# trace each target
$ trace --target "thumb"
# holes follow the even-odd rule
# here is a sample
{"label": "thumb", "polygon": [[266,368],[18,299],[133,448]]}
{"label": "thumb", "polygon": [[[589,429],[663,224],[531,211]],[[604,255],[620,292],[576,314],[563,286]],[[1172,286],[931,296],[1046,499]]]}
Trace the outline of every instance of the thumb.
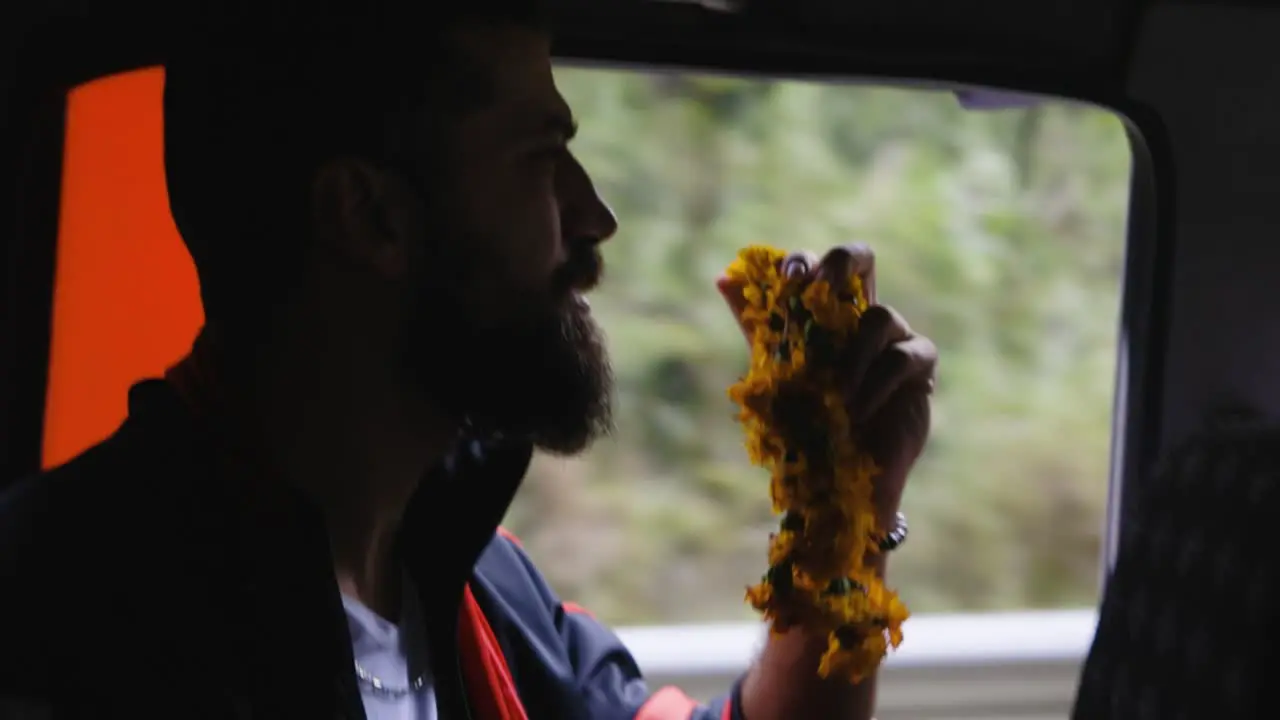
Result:
{"label": "thumb", "polygon": [[744,295],[745,286],[741,281],[733,279],[727,275],[721,275],[716,281],[716,289],[737,317],[747,307],[747,301]]}
{"label": "thumb", "polygon": [[744,335],[749,341],[751,337],[750,331],[741,321],[741,315],[749,304],[744,295],[745,285],[740,281],[733,279],[726,275],[721,275],[716,281],[716,288],[728,306]]}

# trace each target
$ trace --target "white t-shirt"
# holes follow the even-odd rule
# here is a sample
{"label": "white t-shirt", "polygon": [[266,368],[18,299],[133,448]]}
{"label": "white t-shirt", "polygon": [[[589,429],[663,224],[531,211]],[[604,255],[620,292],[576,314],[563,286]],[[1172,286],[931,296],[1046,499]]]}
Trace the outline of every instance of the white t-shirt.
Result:
{"label": "white t-shirt", "polygon": [[[381,617],[359,602],[344,595],[342,599],[347,616],[355,661],[365,671],[396,692],[392,694],[380,692],[364,679],[357,679],[367,717],[371,720],[437,720],[437,709],[429,663],[426,634],[420,615],[421,602],[406,576],[403,582],[402,618],[399,626]],[[422,676],[426,680],[420,689],[408,693],[400,692],[409,688],[414,677]]]}

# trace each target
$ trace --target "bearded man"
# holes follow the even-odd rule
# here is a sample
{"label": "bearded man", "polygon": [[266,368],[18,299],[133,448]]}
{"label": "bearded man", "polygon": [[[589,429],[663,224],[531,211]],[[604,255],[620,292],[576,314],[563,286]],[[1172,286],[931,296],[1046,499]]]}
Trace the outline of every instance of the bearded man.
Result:
{"label": "bearded man", "polygon": [[[130,391],[128,419],[111,437],[64,466],[21,484],[0,499],[0,685],[9,717],[357,718],[468,719],[808,720],[870,717],[874,684],[819,680],[814,673],[826,637],[799,629],[774,638],[740,681],[706,705],[672,688],[650,690],[619,638],[593,618],[563,605],[516,541],[498,527],[535,450],[575,454],[610,429],[610,366],[585,296],[602,278],[601,247],[618,225],[570,148],[575,120],[553,81],[550,37],[532,2],[471,0],[415,20],[357,15],[213,29],[185,38],[167,65],[165,105],[167,175],[172,212],[198,270],[207,322],[191,354],[162,378],[142,381]],[[871,309],[847,362],[847,385],[861,432],[874,440],[882,467],[875,498],[882,523],[895,519],[904,481],[924,442],[936,352],[890,309]],[[837,280],[860,274],[874,287],[870,251],[854,247],[789,258],[785,271]],[[742,293],[722,279],[720,289],[732,304]]]}

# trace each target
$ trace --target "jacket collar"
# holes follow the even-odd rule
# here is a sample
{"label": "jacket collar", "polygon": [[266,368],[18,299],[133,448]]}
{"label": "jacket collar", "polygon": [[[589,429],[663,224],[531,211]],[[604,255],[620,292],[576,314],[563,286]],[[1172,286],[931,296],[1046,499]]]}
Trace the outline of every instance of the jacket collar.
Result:
{"label": "jacket collar", "polygon": [[[401,525],[400,551],[414,573],[414,565],[431,568],[432,584],[419,587],[438,588],[448,606],[455,608],[478,557],[494,536],[531,462],[532,446],[529,442],[508,440],[500,437],[483,440],[461,433],[452,452],[422,480],[407,506]],[[255,486],[237,488],[263,500],[262,493],[291,494],[290,502],[310,504],[300,493],[284,487],[266,474],[268,464],[234,427],[220,401],[223,396],[212,352],[213,337],[205,330],[198,336],[190,354],[167,371],[164,384],[171,397],[161,405],[183,414],[194,428],[212,441],[221,455],[233,457],[237,463],[254,465],[259,472],[256,477],[245,474],[243,466],[228,474],[233,478],[248,479]]]}
{"label": "jacket collar", "polygon": [[[528,469],[532,456],[531,443],[499,439],[483,441],[463,436],[449,456],[427,476],[411,498],[401,526],[400,548],[409,564],[423,570],[432,582],[421,586],[433,597],[455,607],[480,555],[496,533]],[[152,380],[137,384],[130,390],[129,415],[133,422],[166,429],[166,434],[185,431],[194,435],[195,444],[219,456],[231,442],[224,430],[195,414],[171,382]],[[253,499],[294,504],[297,511],[319,515],[303,494],[271,479],[238,472],[211,481],[216,483],[235,482],[235,487],[222,487],[215,490],[252,493]]]}
{"label": "jacket collar", "polygon": [[[130,389],[128,425],[150,439],[173,465],[172,482],[190,482],[184,490],[190,501],[186,508],[195,522],[208,530],[206,551],[229,561],[225,604],[238,608],[241,655],[255,697],[274,695],[282,682],[311,683],[328,676],[337,696],[315,696],[315,716],[332,716],[325,703],[335,703],[347,719],[365,717],[351,666],[353,660],[324,526],[318,509],[303,494],[284,483],[248,473],[233,429],[211,415],[198,412],[190,376],[184,382],[171,371],[165,380],[144,381]],[[452,453],[424,479],[406,507],[398,540],[400,555],[422,598],[436,676],[438,701],[448,717],[469,717],[456,647],[459,611],[479,557],[492,540],[531,462],[532,444],[498,438],[486,442],[462,436]]]}

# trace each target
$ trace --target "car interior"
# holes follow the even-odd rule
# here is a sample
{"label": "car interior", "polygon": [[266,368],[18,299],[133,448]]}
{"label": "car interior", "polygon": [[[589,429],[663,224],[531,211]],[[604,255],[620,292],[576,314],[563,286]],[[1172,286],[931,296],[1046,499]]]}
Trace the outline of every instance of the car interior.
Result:
{"label": "car interior", "polygon": [[[963,113],[997,116],[1060,103],[1110,116],[1128,147],[1115,305],[1108,313],[1107,417],[1093,424],[1110,448],[1098,477],[1077,479],[1095,488],[1101,511],[1087,518],[1095,566],[1087,643],[1069,660],[1070,688],[1047,705],[961,710],[959,700],[944,700],[926,710],[886,693],[879,718],[1073,718],[1088,720],[1275,717],[1280,706],[1266,671],[1280,646],[1280,547],[1274,531],[1280,510],[1280,432],[1271,424],[1280,410],[1280,326],[1271,315],[1280,251],[1272,234],[1280,225],[1280,3],[1258,0],[1083,0],[1032,3],[992,0],[855,3],[819,0],[564,0],[554,4],[555,54],[566,73],[566,95],[582,107],[584,141],[607,158],[610,139],[592,136],[591,123],[624,123],[628,107],[650,110],[639,99],[599,108],[628,85],[592,77],[727,78],[751,88],[782,86],[870,88],[943,96]],[[207,3],[195,9],[132,0],[50,1],[0,7],[0,488],[63,462],[101,438],[120,420],[129,382],[159,372],[185,352],[202,317],[191,262],[175,239],[159,165],[166,28],[198,13],[248,13],[236,3]],[[662,381],[635,387],[636,402],[673,395],[698,378],[699,353],[690,351],[678,364],[656,361]],[[562,571],[587,596],[608,572],[578,576],[580,557]],[[924,611],[902,647],[930,643],[931,616]],[[725,503],[710,502],[682,522],[714,524]],[[886,138],[912,132],[906,112],[884,121]],[[802,179],[811,156],[794,149],[780,155]],[[985,692],[987,706],[1023,691],[1007,682]],[[909,604],[914,581],[936,571],[921,568],[898,581]],[[623,625],[644,626],[646,614],[606,611]],[[536,528],[536,508],[511,522]],[[733,141],[750,153],[754,135],[744,131]],[[948,345],[942,342],[942,387],[947,384]],[[675,588],[691,579],[675,572],[663,580]],[[758,241],[739,232],[724,247]],[[624,315],[632,310],[605,303],[601,312]],[[696,623],[726,620],[709,609]],[[785,221],[768,230],[787,242]],[[929,524],[913,524],[923,544]],[[728,264],[724,253],[701,263]],[[1055,146],[1064,155],[1082,148]]]}

